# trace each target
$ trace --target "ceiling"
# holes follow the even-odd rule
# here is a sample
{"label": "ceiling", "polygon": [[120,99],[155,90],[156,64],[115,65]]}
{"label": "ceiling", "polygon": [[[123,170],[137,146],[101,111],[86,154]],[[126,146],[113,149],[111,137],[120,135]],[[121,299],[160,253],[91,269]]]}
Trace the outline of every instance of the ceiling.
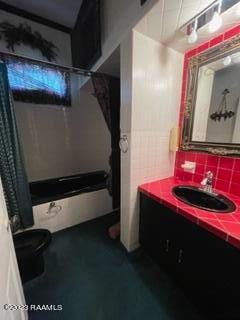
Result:
{"label": "ceiling", "polygon": [[212,3],[215,2],[212,0],[159,0],[157,3],[148,13],[138,24],[135,29],[140,32],[151,37],[160,42],[167,43],[173,38],[177,30],[196,15]]}
{"label": "ceiling", "polygon": [[135,30],[136,30],[155,40],[162,42],[180,52],[185,52],[198,44],[202,43],[219,34],[240,22],[240,16],[235,13],[240,10],[240,2],[222,14],[223,20],[223,26],[214,34],[209,33],[207,25],[198,30],[198,34],[199,38],[197,43],[190,45],[187,43],[185,34],[180,31],[181,27],[199,13],[214,2],[213,0],[158,0],[157,4],[150,10],[140,22],[136,25]]}
{"label": "ceiling", "polygon": [[118,46],[114,51],[108,58],[100,67],[97,71],[100,72],[108,74],[115,77],[120,77],[120,46]]}
{"label": "ceiling", "polygon": [[174,38],[167,44],[171,47],[181,52],[185,52],[199,45],[208,41],[212,38],[216,37],[221,34],[235,26],[240,23],[240,1],[236,4],[231,8],[230,8],[221,15],[223,20],[222,27],[215,32],[214,33],[210,33],[208,28],[208,24],[202,27],[198,30],[198,39],[197,43],[191,44],[191,45],[187,43],[186,36],[179,30],[176,32]]}
{"label": "ceiling", "polygon": [[[215,1],[211,0],[158,0],[152,8],[137,24],[134,29],[157,41],[164,43],[178,51],[184,52],[197,44],[191,45],[187,44],[186,37],[180,30],[183,25]],[[77,17],[79,11],[83,0],[1,0],[5,3],[50,20],[70,28],[74,27]],[[119,68],[120,62],[120,51],[119,48],[113,53],[99,71],[118,76],[120,72]],[[223,14],[224,22],[224,26],[217,32],[221,33],[223,29],[229,28],[231,24],[235,24],[240,21],[240,15],[236,17],[236,6],[229,10]],[[201,31],[199,28],[199,43],[203,42],[214,35],[209,34],[207,27],[203,27]],[[110,0],[114,2],[119,0]],[[222,0],[226,1],[230,0]]]}
{"label": "ceiling", "polygon": [[78,13],[82,3],[82,0],[23,0],[1,0],[9,5],[10,5],[26,11],[55,22],[63,25],[70,28],[74,27],[77,17]]}

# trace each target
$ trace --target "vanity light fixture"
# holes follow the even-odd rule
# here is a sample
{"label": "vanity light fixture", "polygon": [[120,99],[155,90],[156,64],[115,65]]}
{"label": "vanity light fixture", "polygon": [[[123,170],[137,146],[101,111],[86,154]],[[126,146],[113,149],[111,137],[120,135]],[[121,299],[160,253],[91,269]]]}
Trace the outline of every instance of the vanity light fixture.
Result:
{"label": "vanity light fixture", "polygon": [[[208,31],[212,33],[216,31],[221,27],[223,23],[222,14],[228,10],[235,6],[236,15],[240,15],[240,4],[239,0],[215,0],[207,7],[195,16],[181,27],[180,31],[186,35],[187,43],[191,44],[195,43],[199,37],[199,31],[202,27],[207,26]],[[197,20],[197,25],[196,23]]]}
{"label": "vanity light fixture", "polygon": [[197,17],[194,23],[194,25],[191,32],[188,37],[187,40],[189,44],[193,44],[193,43],[197,42],[198,38],[197,28],[198,24],[198,20]]}
{"label": "vanity light fixture", "polygon": [[224,66],[229,66],[230,65],[232,61],[231,56],[226,56],[228,57],[224,58],[223,62]]}
{"label": "vanity light fixture", "polygon": [[209,24],[209,32],[212,33],[216,32],[217,30],[221,28],[223,22],[222,19],[221,14],[222,4],[222,0],[219,0],[218,8],[217,11],[214,12],[213,15],[212,19]]}

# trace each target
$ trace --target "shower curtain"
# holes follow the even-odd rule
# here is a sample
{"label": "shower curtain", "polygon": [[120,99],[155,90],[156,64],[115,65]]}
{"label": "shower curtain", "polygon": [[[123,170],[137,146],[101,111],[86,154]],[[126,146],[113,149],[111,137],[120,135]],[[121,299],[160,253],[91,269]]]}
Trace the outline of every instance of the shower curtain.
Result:
{"label": "shower curtain", "polygon": [[8,80],[6,65],[2,62],[0,62],[0,173],[4,191],[8,212],[10,222],[13,233],[14,232],[21,228],[25,228],[33,225],[33,215],[28,182],[25,169],[22,150],[17,128],[17,126],[11,93]]}
{"label": "shower curtain", "polygon": [[109,177],[108,190],[112,197],[113,201],[113,209],[116,209],[120,207],[120,150],[119,146],[120,132],[120,80],[116,78],[102,74],[103,75],[98,74],[97,76],[93,76],[92,78],[94,89],[94,94],[97,99],[104,117],[107,126],[111,134],[111,154],[109,160],[110,165],[111,169]]}

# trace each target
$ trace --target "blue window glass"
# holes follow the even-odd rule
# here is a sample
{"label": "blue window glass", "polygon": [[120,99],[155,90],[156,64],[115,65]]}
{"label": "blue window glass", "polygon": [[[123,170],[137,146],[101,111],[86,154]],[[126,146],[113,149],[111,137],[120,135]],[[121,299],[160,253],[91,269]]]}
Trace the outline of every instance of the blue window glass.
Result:
{"label": "blue window glass", "polygon": [[42,90],[50,93],[54,93],[58,95],[63,97],[66,93],[67,87],[64,76],[63,76],[62,72],[55,70],[40,67],[35,65],[31,65],[16,63],[10,63],[7,65],[9,82],[12,90]]}
{"label": "blue window glass", "polygon": [[51,104],[62,105],[69,106],[71,101],[70,94],[70,79],[68,73],[53,67],[50,67],[46,65],[39,65],[35,63],[10,57],[4,59],[7,66],[9,83],[15,100],[34,103],[41,104]]}

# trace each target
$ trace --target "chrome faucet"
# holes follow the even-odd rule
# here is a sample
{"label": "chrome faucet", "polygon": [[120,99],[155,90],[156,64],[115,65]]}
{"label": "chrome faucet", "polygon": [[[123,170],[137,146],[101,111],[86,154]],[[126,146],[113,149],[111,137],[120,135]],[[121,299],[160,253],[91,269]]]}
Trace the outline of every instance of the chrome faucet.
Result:
{"label": "chrome faucet", "polygon": [[213,173],[210,171],[209,170],[206,174],[206,177],[201,181],[201,185],[204,187],[202,189],[206,192],[210,193],[214,193],[213,190],[213,185],[212,187],[213,181]]}

